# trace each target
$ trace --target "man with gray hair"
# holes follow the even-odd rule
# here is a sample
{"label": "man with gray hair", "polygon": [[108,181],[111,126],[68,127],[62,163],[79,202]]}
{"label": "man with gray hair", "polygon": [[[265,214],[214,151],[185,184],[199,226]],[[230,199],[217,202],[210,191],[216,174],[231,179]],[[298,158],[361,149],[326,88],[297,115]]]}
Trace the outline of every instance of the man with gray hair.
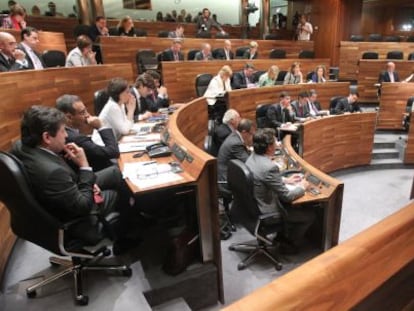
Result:
{"label": "man with gray hair", "polygon": [[211,52],[211,45],[208,43],[203,43],[201,47],[201,51],[197,52],[194,59],[197,60],[213,60],[213,58]]}
{"label": "man with gray hair", "polygon": [[228,109],[225,113],[222,120],[223,123],[218,126],[215,131],[214,140],[215,145],[219,148],[227,137],[228,136],[237,129],[238,126],[240,121],[240,114],[234,109]]}
{"label": "man with gray hair", "polygon": [[28,65],[27,61],[25,58],[26,56],[24,52],[16,48],[17,44],[16,40],[14,36],[6,32],[0,32],[0,72],[16,71],[21,70],[27,69]]}
{"label": "man with gray hair", "polygon": [[[98,117],[90,115],[79,96],[66,94],[59,97],[56,101],[56,108],[65,114],[66,118],[66,126],[65,128],[68,135],[66,139],[67,143],[72,142],[83,148],[90,164],[94,171],[98,171],[107,167],[114,165],[113,159],[119,158],[119,150],[117,142],[111,128],[104,128],[101,121]],[[102,145],[95,144],[90,137],[82,134],[79,132],[88,125],[98,131],[103,143]]]}

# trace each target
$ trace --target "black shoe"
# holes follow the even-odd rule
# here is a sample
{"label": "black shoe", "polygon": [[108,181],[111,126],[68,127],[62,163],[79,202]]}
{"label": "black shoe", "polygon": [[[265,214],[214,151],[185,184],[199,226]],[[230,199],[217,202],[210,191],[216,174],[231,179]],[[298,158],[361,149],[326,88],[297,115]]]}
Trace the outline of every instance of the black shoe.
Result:
{"label": "black shoe", "polygon": [[141,242],[141,239],[139,238],[132,239],[128,238],[120,238],[114,242],[112,249],[113,254],[117,256],[123,254],[131,249],[139,246]]}

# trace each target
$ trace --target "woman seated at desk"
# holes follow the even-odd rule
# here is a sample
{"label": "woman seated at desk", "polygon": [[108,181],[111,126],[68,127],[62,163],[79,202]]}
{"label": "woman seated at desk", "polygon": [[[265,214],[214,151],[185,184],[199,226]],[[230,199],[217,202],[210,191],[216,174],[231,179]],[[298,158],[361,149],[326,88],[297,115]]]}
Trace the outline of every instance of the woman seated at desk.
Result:
{"label": "woman seated at desk", "polygon": [[270,86],[271,86],[275,85],[277,77],[279,73],[279,69],[278,66],[274,65],[272,65],[268,70],[268,71],[260,76],[259,79],[258,83],[259,87]]}
{"label": "woman seated at desk", "polygon": [[106,127],[111,127],[117,140],[119,140],[124,135],[130,134],[132,128],[134,123],[134,113],[136,105],[136,98],[131,94],[127,81],[122,78],[114,78],[109,83],[107,87],[107,92],[110,98],[103,108],[99,116]]}
{"label": "woman seated at desk", "polygon": [[309,82],[312,83],[323,83],[327,81],[326,76],[326,70],[325,66],[321,65],[318,65],[313,73]]}
{"label": "woman seated at desk", "polygon": [[121,36],[126,36],[135,37],[136,35],[132,18],[129,16],[125,16],[125,17],[121,19],[121,20],[117,26],[118,35]]}
{"label": "woman seated at desk", "polygon": [[303,83],[303,75],[301,71],[300,64],[299,62],[294,62],[291,66],[290,70],[285,76],[283,84],[298,84]]}

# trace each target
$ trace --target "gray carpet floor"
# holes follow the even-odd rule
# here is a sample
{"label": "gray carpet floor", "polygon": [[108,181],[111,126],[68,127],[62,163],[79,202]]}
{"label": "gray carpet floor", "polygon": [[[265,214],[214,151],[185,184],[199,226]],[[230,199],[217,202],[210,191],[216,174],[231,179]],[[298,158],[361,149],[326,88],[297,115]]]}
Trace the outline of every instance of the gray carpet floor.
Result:
{"label": "gray carpet floor", "polygon": [[[80,308],[84,310],[116,311],[133,310],[182,311],[189,310],[183,301],[179,299],[152,309],[148,305],[142,293],[149,285],[140,261],[136,260],[132,265],[133,277],[129,278],[99,273],[87,273],[86,290],[90,298],[89,306],[83,307],[78,307],[73,304],[71,278],[67,277],[40,291],[36,299],[26,299],[25,288],[34,282],[39,275],[50,273],[54,271],[50,266],[48,262],[49,253],[30,243],[19,240],[16,245],[7,267],[0,294],[0,310],[8,311],[21,310],[37,311],[46,310],[75,310]],[[395,169],[362,171],[355,169],[335,173],[333,176],[343,181],[345,185],[340,234],[340,242],[347,239],[398,210],[409,202],[409,197],[413,175],[413,169]],[[239,228],[230,239],[222,242],[224,288],[226,305],[233,302],[304,263],[308,259],[317,255],[317,251],[310,249],[303,250],[300,255],[280,257],[284,267],[282,271],[276,271],[272,265],[265,259],[260,259],[256,261],[243,271],[237,271],[237,263],[243,258],[243,254],[229,251],[228,247],[231,243],[248,240],[252,237],[243,229]],[[218,304],[203,311],[218,311],[223,305]]]}

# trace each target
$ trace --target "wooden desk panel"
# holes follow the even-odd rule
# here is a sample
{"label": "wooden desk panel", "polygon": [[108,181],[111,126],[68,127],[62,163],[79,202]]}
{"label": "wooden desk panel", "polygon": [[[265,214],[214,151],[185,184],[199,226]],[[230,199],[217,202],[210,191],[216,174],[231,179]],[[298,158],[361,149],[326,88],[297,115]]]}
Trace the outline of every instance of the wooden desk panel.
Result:
{"label": "wooden desk panel", "polygon": [[[406,60],[409,54],[414,51],[414,42],[361,42],[341,41],[340,43],[339,78],[346,80],[356,80],[358,75],[358,63],[361,58],[363,53],[367,51],[371,51],[379,53],[379,60],[386,60],[386,54],[390,51],[398,50],[399,51],[403,51],[404,55],[404,60]],[[399,66],[396,70],[400,71]],[[378,71],[376,78],[378,78]]]}
{"label": "wooden desk panel", "polygon": [[[241,70],[246,63],[246,60],[237,60],[239,59],[230,61],[220,60],[203,62],[197,61],[166,62],[162,62],[162,77],[164,84],[168,89],[169,97],[175,102],[186,102],[196,97],[195,88],[195,80],[197,75],[201,73],[208,73],[216,75],[223,65],[230,65],[235,72]],[[288,70],[294,61],[299,61],[301,64],[302,70],[304,74],[313,70],[314,70],[317,65],[322,64],[329,68],[329,59],[272,59],[257,59],[259,60],[248,61],[253,63],[257,70],[266,70],[272,65],[276,64],[280,70]],[[256,91],[252,89],[249,91]]]}
{"label": "wooden desk panel", "polygon": [[409,129],[407,142],[404,159],[404,164],[414,164],[414,113],[411,113],[410,120],[410,125]]}
{"label": "wooden desk panel", "polygon": [[306,122],[303,126],[303,159],[322,171],[327,173],[346,168],[356,166],[369,165],[371,160],[376,120],[376,113],[360,113],[332,116],[316,120]]}
{"label": "wooden desk panel", "polygon": [[[387,60],[360,60],[359,66],[358,83],[358,89],[360,97],[358,101],[365,102],[378,102],[377,92],[377,88],[375,85],[378,81],[379,74],[383,70],[385,70],[386,66]],[[414,61],[401,61],[395,60],[394,62],[396,65],[396,70],[399,74],[400,80],[403,80],[409,76],[414,70]]]}
{"label": "wooden desk panel", "polygon": [[406,107],[408,98],[414,95],[414,87],[413,83],[383,83],[382,85],[377,125],[377,129],[384,129],[393,130],[397,129],[401,130],[403,129],[402,124],[403,119],[406,112]]}
{"label": "wooden desk panel", "polygon": [[279,85],[270,87],[250,89],[235,90],[228,93],[229,108],[234,108],[240,113],[242,117],[254,120],[256,119],[255,113],[258,102],[265,103],[274,103],[279,102],[279,98],[280,92],[285,91],[289,92],[292,100],[296,99],[299,92],[306,90],[315,89],[318,94],[318,100],[320,102],[323,109],[329,109],[329,103],[331,97],[340,95],[347,96],[349,92],[349,82],[328,82],[326,83],[293,85]]}
{"label": "wooden desk panel", "polygon": [[[39,43],[36,49],[37,52],[42,53],[47,50],[58,50],[63,52],[67,55],[67,50],[64,35],[62,32],[58,32],[38,31],[39,39]],[[4,31],[10,33],[15,37],[17,42],[21,42],[21,36],[20,31],[15,30],[11,29],[1,29],[0,27],[0,31]]]}
{"label": "wooden desk panel", "polygon": [[[171,46],[172,40],[167,38],[149,37],[122,37],[113,36],[109,37],[101,37],[101,48],[104,63],[117,63],[130,62],[136,66],[135,56],[137,51],[141,49],[151,49],[157,53],[163,51]],[[287,58],[297,58],[300,50],[313,50],[314,45],[313,41],[269,40],[258,40],[259,48],[259,57],[262,59],[269,59],[270,50],[275,48],[280,49],[285,49],[287,53]],[[186,38],[182,46],[182,51],[185,57],[190,49],[200,49],[202,43],[207,42],[211,44],[212,49],[218,48],[222,48],[224,44],[224,39],[208,39]],[[231,39],[233,50],[235,51],[237,47],[247,46],[251,40],[245,39]],[[278,64],[279,60],[274,60],[274,63]]]}
{"label": "wooden desk panel", "polygon": [[[260,311],[285,310],[354,310],[354,307],[362,306],[365,301],[370,300],[370,308],[361,307],[357,310],[384,310],[384,305],[390,306],[395,302],[395,308],[388,307],[388,310],[397,310],[398,303],[405,305],[412,301],[412,295],[404,297],[406,301],[397,301],[400,297],[392,294],[404,289],[407,285],[393,279],[392,290],[384,291],[383,285],[408,265],[412,264],[414,249],[414,204],[412,203],[404,208],[364,231],[286,274],[227,307],[222,310],[229,311],[255,310]],[[376,299],[369,299],[374,295]],[[405,309],[400,306],[398,310]]]}

